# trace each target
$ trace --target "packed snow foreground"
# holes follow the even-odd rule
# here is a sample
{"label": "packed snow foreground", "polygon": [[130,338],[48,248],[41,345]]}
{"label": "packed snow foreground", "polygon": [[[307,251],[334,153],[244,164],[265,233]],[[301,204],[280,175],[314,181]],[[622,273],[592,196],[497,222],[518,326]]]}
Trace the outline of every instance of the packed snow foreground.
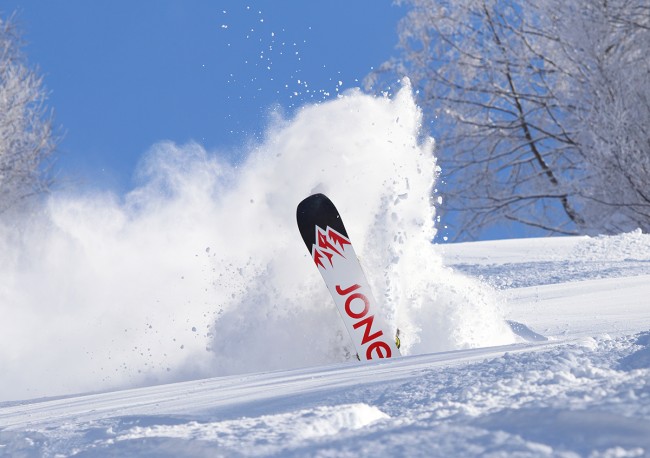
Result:
{"label": "packed snow foreground", "polygon": [[[292,120],[277,119],[268,130],[266,141],[251,150],[241,164],[233,167],[195,145],[160,144],[142,161],[140,185],[123,198],[107,194],[53,196],[41,213],[31,215],[18,233],[0,225],[2,288],[0,292],[0,456],[390,456],[645,456],[650,448],[650,236],[637,232],[612,237],[531,239],[432,245],[435,215],[430,199],[435,171],[432,141],[419,135],[421,117],[407,86],[393,97],[375,98],[355,92],[325,104],[306,107]],[[387,321],[402,331],[402,359],[360,363],[354,358],[346,332],[294,225],[295,204],[315,191],[326,193],[336,201]]]}

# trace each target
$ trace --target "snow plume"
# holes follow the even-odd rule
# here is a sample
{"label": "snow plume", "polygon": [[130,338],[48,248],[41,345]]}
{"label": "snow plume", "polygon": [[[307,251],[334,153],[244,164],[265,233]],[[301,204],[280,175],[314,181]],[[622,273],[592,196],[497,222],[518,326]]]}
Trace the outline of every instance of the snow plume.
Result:
{"label": "snow plume", "polygon": [[52,196],[42,210],[18,223],[0,225],[0,373],[0,400],[61,394],[211,376],[297,367],[356,359],[340,319],[294,223],[297,202],[311,193],[324,192],[337,204],[379,302],[392,325],[401,329],[404,354],[411,354],[506,343],[514,339],[497,311],[497,301],[491,290],[444,267],[436,246],[430,243],[435,231],[431,192],[436,171],[432,140],[419,135],[421,116],[407,85],[392,98],[370,96],[354,91],[327,103],[303,107],[294,119],[274,119],[263,142],[250,150],[240,166],[232,166],[195,144],[159,143],[144,157],[138,173],[141,185],[122,197],[107,193]]}

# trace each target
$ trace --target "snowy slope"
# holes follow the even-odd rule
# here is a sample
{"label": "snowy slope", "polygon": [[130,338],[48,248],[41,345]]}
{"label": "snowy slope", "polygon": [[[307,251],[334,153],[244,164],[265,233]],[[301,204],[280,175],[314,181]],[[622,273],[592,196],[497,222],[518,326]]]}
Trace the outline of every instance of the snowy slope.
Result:
{"label": "snowy slope", "polygon": [[0,409],[0,453],[9,456],[381,456],[647,456],[650,452],[650,236],[638,232],[614,237],[531,239],[440,245],[447,266],[479,276],[498,287],[505,318],[522,326],[516,327],[525,338],[541,332],[547,340],[517,338],[517,344],[433,353],[374,363],[350,362],[291,370],[231,376],[64,398],[3,403]]}

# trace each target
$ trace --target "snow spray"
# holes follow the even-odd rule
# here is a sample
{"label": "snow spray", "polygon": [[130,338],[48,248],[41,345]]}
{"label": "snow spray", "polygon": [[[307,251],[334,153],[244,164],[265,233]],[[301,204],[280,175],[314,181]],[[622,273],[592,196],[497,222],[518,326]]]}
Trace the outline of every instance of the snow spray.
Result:
{"label": "snow spray", "polygon": [[344,217],[370,284],[387,320],[401,330],[403,355],[510,343],[515,340],[499,313],[496,294],[486,286],[445,268],[435,243],[435,211],[432,202],[436,168],[432,140],[421,134],[421,115],[407,82],[395,96],[373,97],[356,89],[327,102],[302,107],[292,119],[273,118],[263,141],[252,147],[238,166],[192,142],[184,146],[164,141],[151,148],[137,169],[138,187],[121,196],[108,192],[54,194],[41,209],[17,223],[0,223],[0,401],[135,386],[213,376],[291,368],[347,361],[357,365],[344,327],[295,227],[295,206],[306,196],[320,191],[331,197]]}

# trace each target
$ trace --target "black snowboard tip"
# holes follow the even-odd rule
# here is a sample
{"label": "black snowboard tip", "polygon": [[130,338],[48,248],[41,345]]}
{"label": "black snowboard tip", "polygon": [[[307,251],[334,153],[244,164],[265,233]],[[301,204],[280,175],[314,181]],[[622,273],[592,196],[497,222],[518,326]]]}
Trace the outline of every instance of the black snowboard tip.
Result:
{"label": "black snowboard tip", "polygon": [[311,253],[312,247],[316,242],[315,237],[315,227],[318,226],[323,229],[329,227],[335,230],[347,238],[348,236],[340,216],[336,208],[329,198],[323,194],[319,193],[307,197],[298,204],[296,216],[299,230],[309,252]]}

